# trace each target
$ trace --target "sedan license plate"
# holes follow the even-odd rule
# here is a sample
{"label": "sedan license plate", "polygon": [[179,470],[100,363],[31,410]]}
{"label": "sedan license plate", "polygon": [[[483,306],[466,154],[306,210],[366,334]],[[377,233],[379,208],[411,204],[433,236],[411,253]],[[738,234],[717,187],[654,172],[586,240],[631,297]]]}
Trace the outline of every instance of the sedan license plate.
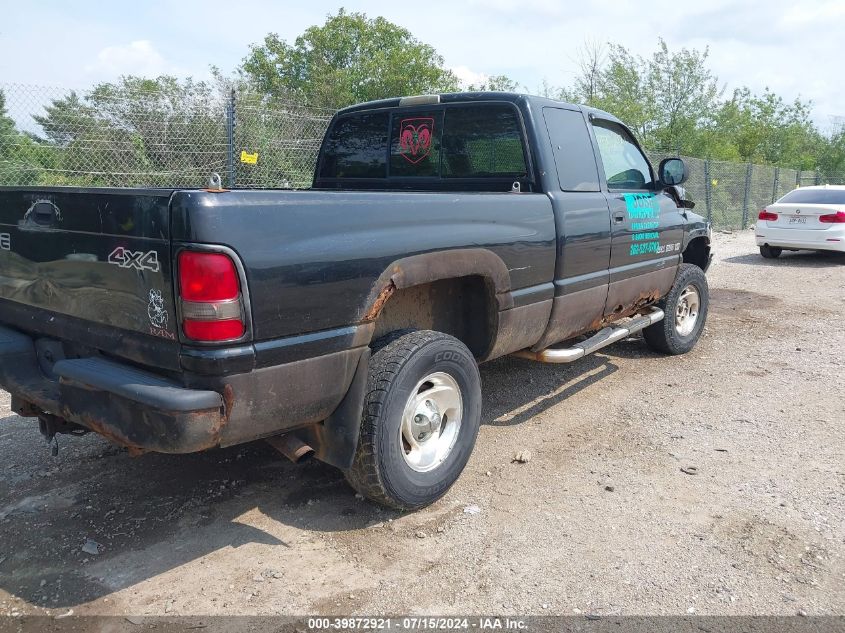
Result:
{"label": "sedan license plate", "polygon": [[788,224],[807,224],[807,216],[789,216],[788,220]]}

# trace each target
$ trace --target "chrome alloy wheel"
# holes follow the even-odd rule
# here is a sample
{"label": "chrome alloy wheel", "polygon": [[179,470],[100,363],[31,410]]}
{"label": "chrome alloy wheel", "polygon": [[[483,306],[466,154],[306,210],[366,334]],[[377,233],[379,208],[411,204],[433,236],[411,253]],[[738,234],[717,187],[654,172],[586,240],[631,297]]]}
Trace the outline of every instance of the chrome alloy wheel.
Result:
{"label": "chrome alloy wheel", "polygon": [[460,388],[452,376],[443,372],[435,372],[420,380],[405,406],[401,423],[399,441],[403,457],[410,468],[418,472],[427,472],[436,468],[445,461],[455,445],[460,430],[463,406]]}
{"label": "chrome alloy wheel", "polygon": [[679,296],[677,303],[675,319],[675,327],[678,334],[682,336],[688,336],[694,329],[698,319],[701,300],[697,288],[692,284],[685,287]]}

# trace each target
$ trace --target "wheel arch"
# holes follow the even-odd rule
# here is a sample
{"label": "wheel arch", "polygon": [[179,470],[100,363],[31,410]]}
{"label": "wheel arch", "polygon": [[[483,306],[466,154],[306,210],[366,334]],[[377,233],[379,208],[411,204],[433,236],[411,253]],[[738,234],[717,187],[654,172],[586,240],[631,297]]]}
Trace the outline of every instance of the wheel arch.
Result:
{"label": "wheel arch", "polygon": [[684,263],[690,263],[696,265],[704,271],[708,269],[711,259],[711,252],[710,239],[705,235],[698,235],[689,240],[682,254]]}
{"label": "wheel arch", "polygon": [[501,258],[488,249],[458,249],[420,254],[397,260],[390,265],[374,283],[361,312],[361,322],[373,324],[373,340],[390,331],[410,327],[438,330],[453,335],[467,345],[479,359],[491,349],[496,337],[499,313],[513,307],[509,271]]}

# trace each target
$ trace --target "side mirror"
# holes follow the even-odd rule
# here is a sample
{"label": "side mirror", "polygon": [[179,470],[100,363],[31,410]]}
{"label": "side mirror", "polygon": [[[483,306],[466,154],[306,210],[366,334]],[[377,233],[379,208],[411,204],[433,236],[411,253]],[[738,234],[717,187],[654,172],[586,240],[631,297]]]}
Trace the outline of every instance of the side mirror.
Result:
{"label": "side mirror", "polygon": [[661,161],[658,170],[658,176],[660,183],[663,187],[680,185],[688,179],[689,175],[689,171],[685,162],[679,158],[669,158]]}

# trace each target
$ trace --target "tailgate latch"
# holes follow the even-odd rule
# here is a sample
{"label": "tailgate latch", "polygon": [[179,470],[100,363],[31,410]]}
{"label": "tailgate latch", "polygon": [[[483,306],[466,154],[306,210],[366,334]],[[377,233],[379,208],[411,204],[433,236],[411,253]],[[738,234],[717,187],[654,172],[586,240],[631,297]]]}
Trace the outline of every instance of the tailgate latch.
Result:
{"label": "tailgate latch", "polygon": [[44,227],[50,227],[61,221],[62,217],[60,209],[51,201],[42,199],[35,202],[30,206],[24,215],[24,225]]}

